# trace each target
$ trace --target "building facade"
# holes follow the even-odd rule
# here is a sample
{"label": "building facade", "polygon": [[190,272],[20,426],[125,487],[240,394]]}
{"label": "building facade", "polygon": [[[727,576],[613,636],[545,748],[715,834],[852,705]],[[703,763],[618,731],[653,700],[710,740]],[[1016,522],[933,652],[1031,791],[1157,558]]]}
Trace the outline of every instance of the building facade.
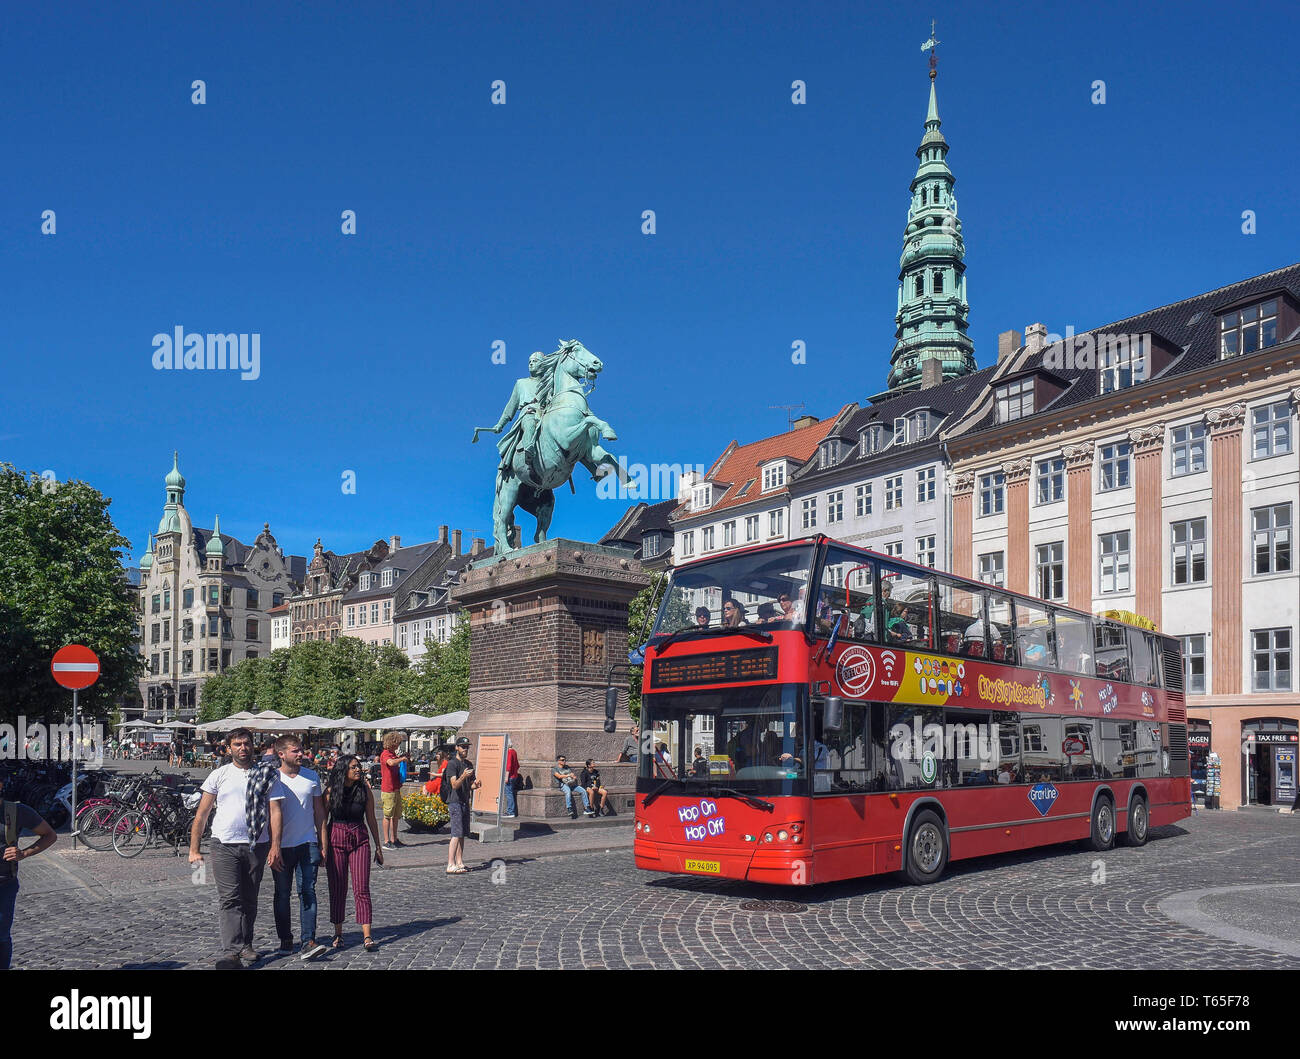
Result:
{"label": "building facade", "polygon": [[300,592],[292,599],[290,616],[292,644],[311,640],[336,640],[342,633],[342,600],[344,593],[356,585],[360,574],[386,559],[392,549],[400,545],[400,538],[394,537],[387,541],[377,540],[368,550],[341,555],[325,550],[318,537]]}
{"label": "building facade", "polygon": [[701,478],[690,472],[682,477],[682,498],[668,519],[674,531],[673,557],[676,564],[745,547],[804,535],[788,522],[791,476],[813,455],[824,438],[840,429],[858,406],[849,403],[833,418],[819,420],[812,416],[802,417],[785,433],[742,446],[733,440]]}
{"label": "building facade", "polygon": [[1199,746],[1220,754],[1224,806],[1289,803],[1295,798],[1300,701],[1294,670],[1300,587],[1291,544],[1300,505],[1300,457],[1296,452],[1297,406],[1300,402],[1300,266],[1290,266],[1050,344],[1042,324],[1001,336],[999,362],[980,399],[945,438],[952,461],[954,572],[1096,613],[1132,611],[1182,641],[1188,719],[1201,725]]}
{"label": "building facade", "polygon": [[935,384],[858,409],[844,420],[820,442],[815,454],[791,478],[788,519],[792,538],[820,533],[906,560],[946,569],[950,560],[949,503],[946,461],[940,439],[941,426],[963,412],[980,392],[993,369],[985,369],[972,375]]}
{"label": "building facade", "polygon": [[268,611],[284,602],[295,590],[305,572],[306,560],[299,556],[285,556],[266,525],[251,546],[220,532],[219,517],[211,530],[194,527],[184,502],[186,484],[174,453],[174,466],[165,481],[167,499],[160,522],[140,562],[142,651],[149,669],[139,686],[145,720],[194,720],[203,682],[244,658],[264,657],[271,649],[271,622]]}

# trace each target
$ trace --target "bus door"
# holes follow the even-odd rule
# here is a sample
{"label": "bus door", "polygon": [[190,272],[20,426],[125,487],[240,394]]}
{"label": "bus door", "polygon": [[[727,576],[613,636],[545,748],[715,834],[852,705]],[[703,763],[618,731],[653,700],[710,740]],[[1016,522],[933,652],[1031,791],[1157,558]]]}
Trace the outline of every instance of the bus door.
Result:
{"label": "bus door", "polygon": [[891,868],[877,862],[876,842],[890,833],[897,822],[870,818],[869,804],[881,809],[889,803],[868,798],[869,793],[886,789],[885,714],[884,704],[850,700],[843,701],[840,729],[831,731],[824,728],[824,701],[813,700],[813,780],[811,834],[815,855],[815,881],[824,882]]}

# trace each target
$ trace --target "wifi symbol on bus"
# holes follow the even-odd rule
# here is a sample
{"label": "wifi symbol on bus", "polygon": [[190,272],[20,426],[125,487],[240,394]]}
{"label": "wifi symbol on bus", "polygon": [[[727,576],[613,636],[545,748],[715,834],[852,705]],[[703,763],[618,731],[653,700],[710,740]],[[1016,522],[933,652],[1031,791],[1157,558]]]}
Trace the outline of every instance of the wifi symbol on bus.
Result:
{"label": "wifi symbol on bus", "polygon": [[885,651],[880,655],[883,668],[887,679],[893,680],[893,671],[896,659],[895,653],[891,651]]}

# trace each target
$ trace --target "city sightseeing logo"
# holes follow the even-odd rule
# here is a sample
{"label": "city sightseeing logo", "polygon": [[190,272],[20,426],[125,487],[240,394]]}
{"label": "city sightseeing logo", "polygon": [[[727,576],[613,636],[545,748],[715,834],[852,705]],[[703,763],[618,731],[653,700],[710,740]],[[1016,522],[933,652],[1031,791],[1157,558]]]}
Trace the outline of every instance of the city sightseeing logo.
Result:
{"label": "city sightseeing logo", "polygon": [[1007,706],[1036,706],[1040,708],[1046,708],[1046,696],[1042,685],[1020,683],[1003,679],[994,679],[981,675],[978,682],[978,692],[981,699]]}

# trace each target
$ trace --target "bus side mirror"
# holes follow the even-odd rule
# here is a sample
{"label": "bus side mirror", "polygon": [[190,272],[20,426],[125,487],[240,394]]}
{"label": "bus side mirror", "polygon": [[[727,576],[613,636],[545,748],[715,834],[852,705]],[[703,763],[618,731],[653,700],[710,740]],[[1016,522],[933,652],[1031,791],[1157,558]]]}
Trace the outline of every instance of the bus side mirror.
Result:
{"label": "bus side mirror", "polygon": [[614,687],[608,687],[605,693],[605,714],[604,731],[608,734],[614,734],[617,730],[616,716],[618,704],[618,689]]}
{"label": "bus side mirror", "polygon": [[831,696],[825,700],[823,716],[823,729],[830,731],[838,731],[842,728],[843,708],[843,701],[841,697]]}

